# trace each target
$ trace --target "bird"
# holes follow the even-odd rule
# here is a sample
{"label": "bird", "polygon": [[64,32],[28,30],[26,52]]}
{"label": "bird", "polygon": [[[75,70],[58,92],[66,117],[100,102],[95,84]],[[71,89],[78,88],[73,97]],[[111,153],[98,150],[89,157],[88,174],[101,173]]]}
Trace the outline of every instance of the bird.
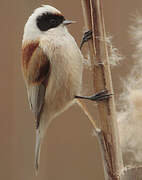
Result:
{"label": "bird", "polygon": [[58,116],[72,105],[77,102],[77,98],[87,99],[95,101],[103,100],[109,96],[105,91],[99,93],[92,96],[81,96],[82,80],[83,69],[84,63],[83,64],[84,59],[82,54],[75,40],[68,30],[67,25],[75,23],[74,21],[70,20],[66,20],[62,13],[54,7],[47,5],[43,5],[34,10],[34,11],[28,19],[24,27],[24,30],[22,44],[22,59],[21,63],[23,75],[27,91],[28,99],[30,106],[35,118],[36,126],[35,158],[35,166],[36,172],[38,172],[40,156],[41,145],[43,141],[46,132],[53,119]]}

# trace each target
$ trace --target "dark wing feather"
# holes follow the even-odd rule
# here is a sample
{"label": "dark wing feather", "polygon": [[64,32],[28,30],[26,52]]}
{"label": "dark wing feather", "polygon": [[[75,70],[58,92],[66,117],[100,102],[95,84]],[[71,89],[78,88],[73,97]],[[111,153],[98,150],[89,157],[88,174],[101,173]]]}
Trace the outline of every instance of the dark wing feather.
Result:
{"label": "dark wing feather", "polygon": [[37,47],[32,54],[32,55],[28,64],[27,69],[25,72],[27,84],[28,97],[31,108],[35,116],[36,120],[36,128],[40,127],[39,126],[40,121],[40,117],[44,103],[46,88],[49,79],[50,69],[50,62],[48,58],[44,53],[40,47]]}

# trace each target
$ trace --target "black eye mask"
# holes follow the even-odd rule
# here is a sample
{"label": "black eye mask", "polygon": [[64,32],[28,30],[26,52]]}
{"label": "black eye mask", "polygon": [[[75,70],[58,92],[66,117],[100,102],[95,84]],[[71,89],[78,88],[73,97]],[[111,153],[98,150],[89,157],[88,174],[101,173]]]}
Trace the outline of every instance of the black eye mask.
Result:
{"label": "black eye mask", "polygon": [[52,28],[54,28],[61,24],[65,19],[64,18],[62,15],[58,14],[45,13],[40,16],[38,16],[36,20],[37,26],[41,31],[46,31]]}

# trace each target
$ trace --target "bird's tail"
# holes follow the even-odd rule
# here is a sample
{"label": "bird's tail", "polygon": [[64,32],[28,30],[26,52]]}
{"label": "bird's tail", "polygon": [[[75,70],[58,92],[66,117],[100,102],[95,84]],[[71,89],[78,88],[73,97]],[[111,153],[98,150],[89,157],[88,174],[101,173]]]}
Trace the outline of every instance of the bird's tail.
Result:
{"label": "bird's tail", "polygon": [[39,127],[36,131],[36,138],[35,151],[35,166],[36,176],[38,174],[38,170],[39,166],[40,156],[41,142],[41,135],[39,129]]}

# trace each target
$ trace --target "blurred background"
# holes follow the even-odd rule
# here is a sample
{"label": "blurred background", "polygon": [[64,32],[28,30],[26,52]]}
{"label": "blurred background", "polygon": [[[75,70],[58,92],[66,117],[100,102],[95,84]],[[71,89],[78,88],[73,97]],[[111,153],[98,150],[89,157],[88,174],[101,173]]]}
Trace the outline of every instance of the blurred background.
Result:
{"label": "blurred background", "polygon": [[[1,74],[0,79],[1,84],[0,89],[0,97],[1,101],[0,108],[1,121],[0,126],[0,179],[7,180],[43,180],[47,179],[52,180],[95,180],[104,180],[103,169],[98,144],[96,138],[92,134],[93,130],[91,125],[83,113],[77,105],[72,107],[59,117],[55,119],[51,126],[48,130],[47,135],[42,148],[40,167],[38,176],[36,178],[34,171],[34,158],[35,130],[34,119],[29,107],[27,99],[26,91],[22,77],[20,64],[21,58],[21,44],[24,25],[27,19],[31,14],[33,10],[43,4],[49,4],[54,6],[58,9],[69,19],[76,20],[78,23],[69,27],[70,31],[79,45],[83,32],[83,22],[81,5],[80,1],[52,0],[47,1],[45,0],[18,0],[10,1],[6,0],[1,2],[0,11],[0,19],[1,25],[0,30],[1,34],[0,55],[0,70]],[[133,1],[127,0],[120,0],[118,1],[110,0],[108,1],[103,1],[106,29],[106,31],[113,36],[113,43],[125,57],[125,60],[118,66],[112,69],[115,94],[119,95],[121,91],[121,79],[126,76],[129,72],[133,63],[131,59],[133,48],[130,42],[129,37],[128,28],[131,23],[132,16],[137,11],[141,12],[142,8],[142,1],[138,0]]]}

